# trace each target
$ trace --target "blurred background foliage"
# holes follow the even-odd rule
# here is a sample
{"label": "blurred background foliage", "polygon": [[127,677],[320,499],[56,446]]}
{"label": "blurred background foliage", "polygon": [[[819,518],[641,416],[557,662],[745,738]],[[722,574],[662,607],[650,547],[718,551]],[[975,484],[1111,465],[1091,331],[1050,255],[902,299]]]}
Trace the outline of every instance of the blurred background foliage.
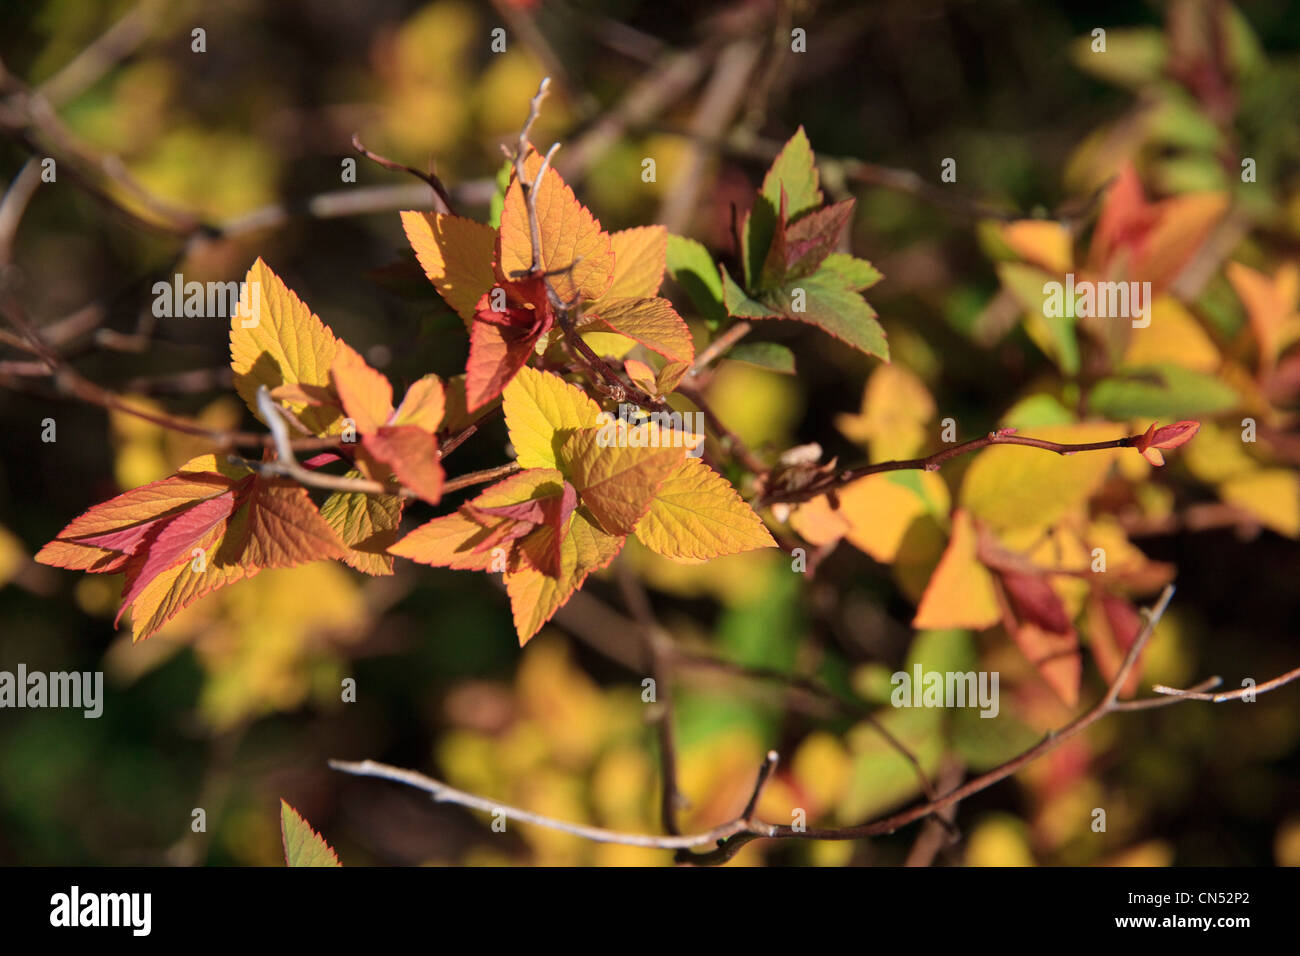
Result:
{"label": "blurred background foliage", "polygon": [[[794,348],[798,376],[723,361],[709,388],[715,412],[751,447],[776,452],[813,440],[845,464],[933,450],[940,418],[954,417],[967,437],[1000,425],[1063,426],[1085,409],[1114,421],[1199,416],[1203,432],[1156,478],[1140,460],[1121,464],[1128,514],[1147,524],[1135,560],[1175,564],[1180,591],[1145,660],[1144,681],[1186,686],[1210,674],[1263,679],[1296,664],[1300,359],[1283,338],[1266,362],[1260,329],[1292,328],[1300,222],[1300,22],[1289,3],[920,1],[714,4],[620,0],[147,3],[0,3],[0,56],[8,75],[57,99],[59,179],[36,190],[0,276],[43,326],[72,317],[66,352],[86,375],[150,407],[192,415],[219,428],[256,426],[229,389],[225,322],[150,316],[151,284],[161,278],[235,279],[261,254],[336,330],[399,384],[464,368],[462,326],[414,267],[395,211],[416,202],[321,218],[312,196],[417,185],[360,159],[354,186],[340,176],[355,132],[369,148],[418,167],[431,161],[467,213],[486,220],[502,152],[543,74],[556,79],[534,139],[565,142],[556,163],[608,230],[660,221],[730,257],[732,204],[746,204],[776,148],[801,124],[808,130],[830,198],[858,198],[851,247],[887,276],[870,296],[889,332],[895,365],[884,368],[810,330],[765,324],[758,337]],[[477,816],[386,785],[331,775],[327,757],[383,759],[543,814],[633,831],[659,830],[656,737],[640,695],[644,664],[619,628],[625,612],[615,572],[596,578],[521,652],[503,595],[489,580],[399,563],[397,576],[369,580],[335,564],[269,572],[203,600],[139,647],[113,629],[117,582],[39,568],[28,556],[88,505],[165,474],[203,449],[201,441],[54,396],[39,378],[0,392],[0,669],[105,670],[108,700],[98,721],[70,711],[0,711],[0,863],[278,863],[277,799],[284,796],[334,844],[345,864],[669,864],[670,854],[595,844],[524,825],[498,836]],[[678,651],[673,708],[686,832],[732,818],[745,803],[761,756],[775,746],[784,758],[759,814],[783,822],[800,806],[813,824],[853,824],[920,796],[916,772],[863,717],[872,711],[934,777],[992,768],[1071,715],[1001,629],[912,631],[912,612],[946,542],[949,508],[971,460],[943,473],[882,482],[880,511],[910,515],[905,545],[849,537],[805,579],[776,551],[681,567],[630,544],[620,565],[644,584]],[[959,809],[963,840],[937,854],[947,864],[1300,864],[1300,696],[1291,688],[1251,705],[1189,705],[1109,719]],[[1171,304],[1163,342],[1100,367],[1075,332],[1028,321],[1038,274],[1088,255],[1083,240],[1024,239],[987,214],[1090,219],[1089,197],[1131,162],[1150,198],[1211,190],[1230,196],[1234,229],[1201,285]],[[996,669],[1002,676],[1002,714],[888,708],[890,672]],[[867,842],[750,844],[735,863],[901,863],[918,829]],[[151,221],[244,224],[223,238],[143,229],[78,188],[77,166],[94,172],[114,156],[142,193],[109,182],[115,203]],[[501,463],[507,443],[499,420],[456,453],[452,474]],[[102,65],[77,62],[93,41],[134,8],[139,35]],[[937,185],[943,157],[958,157],[959,180],[936,196],[879,175],[906,169]],[[1230,256],[1276,284],[1252,305],[1218,265]],[[737,668],[817,679],[855,707],[845,708]],[[16,134],[0,142],[0,181],[17,178],[29,152]],[[1192,504],[1234,505],[1237,520],[1200,526],[1179,517]],[[1274,437],[1260,453],[1236,440],[1243,414],[1255,415]],[[263,229],[252,218],[279,202],[291,215]],[[1158,388],[1124,370],[1174,367]],[[789,53],[791,28],[807,29],[807,55]],[[1089,658],[1082,699],[1104,686]],[[1240,156],[1256,159],[1257,182],[1240,182]],[[1108,831],[1091,832],[1092,808],[1107,808]],[[656,158],[657,182],[641,182],[641,158]],[[1091,52],[1094,28],[1107,29],[1107,54]],[[57,443],[40,442],[44,418],[57,420]],[[193,808],[206,809],[207,832],[190,830]],[[339,699],[346,677],[356,679],[356,702]],[[490,49],[495,27],[506,29],[506,52]]]}

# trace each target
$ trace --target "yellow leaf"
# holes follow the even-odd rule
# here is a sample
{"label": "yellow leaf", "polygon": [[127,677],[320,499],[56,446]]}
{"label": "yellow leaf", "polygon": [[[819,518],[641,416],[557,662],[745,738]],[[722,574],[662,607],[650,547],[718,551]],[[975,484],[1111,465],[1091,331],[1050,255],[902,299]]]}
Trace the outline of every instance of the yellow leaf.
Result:
{"label": "yellow leaf", "polygon": [[1219,485],[1219,493],[1224,501],[1247,510],[1264,525],[1282,535],[1293,538],[1300,537],[1300,476],[1288,469],[1262,469],[1231,478]]}
{"label": "yellow leaf", "polygon": [[1020,259],[1043,268],[1053,274],[1064,274],[1070,270],[1072,261],[1071,240],[1069,231],[1058,222],[1050,220],[1021,220],[1002,225],[999,230],[1001,237]]}
{"label": "yellow leaf", "polygon": [[775,546],[775,542],[761,520],[728,482],[698,459],[687,457],[663,481],[647,512],[635,529],[636,538],[650,550],[680,563],[699,563],[716,557]]}
{"label": "yellow leaf", "polygon": [[1167,295],[1158,297],[1150,306],[1150,323],[1147,328],[1133,329],[1124,358],[1124,364],[1133,367],[1169,362],[1196,371],[1211,373],[1217,370],[1222,361],[1219,350],[1191,313],[1178,301]]}
{"label": "yellow leaf", "polygon": [[600,300],[653,298],[657,296],[661,285],[666,263],[668,231],[664,225],[654,225],[615,232],[610,236],[614,258],[612,282]]}
{"label": "yellow leaf", "polygon": [[429,279],[444,299],[464,321],[467,328],[473,320],[477,304],[484,293],[494,285],[496,278],[492,265],[495,255],[496,231],[484,224],[454,215],[412,211],[400,213],[404,230],[417,258]]}
{"label": "yellow leaf", "polygon": [[959,509],[953,515],[952,537],[923,594],[913,625],[916,629],[985,628],[998,622],[1001,617],[992,575],[977,558],[977,540],[973,521],[969,513]]}
{"label": "yellow leaf", "polygon": [[790,525],[803,539],[816,546],[825,546],[841,539],[848,531],[848,523],[838,510],[831,506],[826,495],[821,495],[797,506],[791,513],[789,519]]}
{"label": "yellow leaf", "polygon": [[[387,549],[396,542],[403,508],[402,497],[394,495],[377,495],[339,491],[330,495],[321,507],[321,515],[349,549],[341,560],[355,569],[369,575],[387,575],[393,572],[393,559]],[[359,477],[359,472],[350,471],[348,477]]]}
{"label": "yellow leaf", "polygon": [[[846,536],[852,544],[882,563],[893,563],[914,520],[926,514],[948,514],[950,498],[946,483],[936,473],[920,472],[900,480],[900,475],[890,474],[871,475],[851,483],[839,491],[840,517],[849,525]],[[913,480],[916,486],[908,487]]]}
{"label": "yellow leaf", "polygon": [[608,533],[624,536],[631,533],[646,512],[665,478],[683,461],[683,448],[660,444],[649,447],[634,447],[622,444],[601,445],[603,429],[588,429],[572,434],[560,448],[561,465],[583,502]]}
{"label": "yellow leaf", "polygon": [[863,393],[861,409],[857,415],[838,415],[836,426],[850,440],[860,444],[870,442],[870,457],[873,462],[910,457],[918,453],[926,442],[927,435],[926,424],[934,418],[936,408],[931,394],[919,377],[899,364],[881,365],[872,372]]}
{"label": "yellow leaf", "polygon": [[605,328],[634,340],[663,356],[671,362],[692,363],[695,355],[693,341],[689,328],[668,300],[662,298],[612,299],[607,297],[594,306],[584,321],[583,331]]}
{"label": "yellow leaf", "polygon": [[[563,301],[579,298],[597,300],[609,287],[614,267],[614,254],[610,237],[553,168],[548,168],[536,190],[536,207],[540,238],[540,267],[542,271],[556,273],[550,277],[551,286]],[[531,271],[533,254],[528,214],[522,188],[513,178],[505,196],[500,225],[498,263],[505,279],[510,279],[517,273]],[[533,150],[525,161],[525,175],[535,179],[542,158]]]}
{"label": "yellow leaf", "polygon": [[552,374],[540,372],[525,365],[503,391],[503,403],[507,427],[519,464],[524,468],[557,468],[559,461],[557,453],[562,443],[576,430],[595,427],[598,423],[600,407],[579,388]]}
{"label": "yellow leaf", "polygon": [[[264,385],[271,390],[288,383],[327,389],[330,385],[330,372],[337,350],[336,337],[259,257],[246,276],[246,294],[231,320],[230,347],[236,390],[250,408],[257,414],[256,394],[258,386]],[[339,410],[328,406],[310,407],[299,401],[289,405],[301,422],[319,436],[342,430]]]}
{"label": "yellow leaf", "polygon": [[387,422],[393,411],[391,385],[384,375],[369,366],[361,355],[340,340],[331,367],[331,378],[346,415],[353,420],[357,432],[363,435],[373,434]]}
{"label": "yellow leaf", "polygon": [[[997,445],[980,451],[966,473],[959,497],[960,504],[974,516],[997,528],[1014,526],[1040,527],[1053,523],[1070,510],[1088,499],[1101,485],[1119,450],[1109,449],[1062,455],[1046,450],[1016,445]],[[1102,423],[1036,428],[1032,437],[1063,443],[1086,443],[1120,438],[1125,434],[1124,426]]]}

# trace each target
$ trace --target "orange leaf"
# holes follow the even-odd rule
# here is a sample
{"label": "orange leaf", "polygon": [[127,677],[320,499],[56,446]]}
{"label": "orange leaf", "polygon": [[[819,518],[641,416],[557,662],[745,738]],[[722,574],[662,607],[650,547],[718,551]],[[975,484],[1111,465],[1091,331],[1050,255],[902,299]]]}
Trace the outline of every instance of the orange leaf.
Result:
{"label": "orange leaf", "polygon": [[473,318],[479,299],[497,280],[492,266],[496,245],[496,231],[489,226],[457,216],[437,213],[407,211],[401,213],[403,228],[425,273],[445,300],[469,326]]}
{"label": "orange leaf", "polygon": [[663,481],[683,460],[684,450],[680,447],[600,447],[601,429],[591,429],[575,433],[565,441],[560,450],[562,469],[571,480],[583,503],[608,533],[620,536],[630,534],[649,507]]}
{"label": "orange leaf", "polygon": [[371,435],[388,421],[393,412],[391,384],[385,376],[368,365],[362,356],[340,340],[331,369],[331,378],[346,415],[353,420],[358,434]]}
{"label": "orange leaf", "polygon": [[437,375],[430,374],[422,377],[409,387],[401,403],[395,411],[391,419],[393,425],[413,425],[431,433],[437,431],[442,424],[446,407],[446,398],[442,382]]}
{"label": "orange leaf", "polygon": [[609,288],[603,293],[602,301],[623,298],[637,299],[657,297],[661,285],[666,265],[668,230],[662,224],[614,232],[610,237],[614,257],[612,278]]}
{"label": "orange leaf", "polygon": [[[335,336],[259,257],[246,276],[245,297],[231,319],[230,340],[231,362],[237,391],[254,413],[258,413],[256,395],[258,386],[265,385],[271,392],[283,385],[299,385],[305,388],[329,389],[331,385],[330,371],[337,349]],[[301,422],[318,435],[336,433],[342,430],[339,409],[325,405],[315,407],[295,402],[290,406]]]}
{"label": "orange leaf", "polygon": [[[615,261],[611,239],[586,207],[579,203],[570,187],[566,185],[556,170],[549,168],[536,188],[536,206],[540,237],[540,271],[554,273],[549,281],[561,299],[567,302],[579,297],[595,301],[610,287]],[[505,196],[501,217],[497,259],[502,279],[511,279],[532,269],[533,249],[527,210],[522,188],[513,177]],[[534,179],[542,160],[534,149],[525,160],[525,174]]]}
{"label": "orange leaf", "polygon": [[363,439],[364,446],[375,458],[389,466],[399,481],[426,501],[436,504],[441,498],[444,472],[439,459],[436,438],[430,433],[414,425],[385,425]]}
{"label": "orange leaf", "polygon": [[977,541],[973,521],[967,511],[959,509],[953,513],[952,537],[924,592],[912,626],[919,629],[986,628],[998,622],[1001,617],[992,575],[977,557]]}
{"label": "orange leaf", "polygon": [[582,331],[606,330],[618,333],[639,342],[672,362],[691,364],[695,357],[693,341],[689,328],[668,300],[660,298],[632,299],[607,299],[592,307],[583,324]]}

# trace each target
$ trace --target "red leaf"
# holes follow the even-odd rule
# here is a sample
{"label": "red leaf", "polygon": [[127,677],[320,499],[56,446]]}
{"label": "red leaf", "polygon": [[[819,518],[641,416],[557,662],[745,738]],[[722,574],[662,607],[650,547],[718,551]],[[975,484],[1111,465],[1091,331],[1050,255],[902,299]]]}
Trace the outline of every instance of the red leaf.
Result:
{"label": "red leaf", "polygon": [[1034,624],[1046,631],[1062,634],[1072,629],[1072,625],[1063,603],[1044,576],[1024,573],[1019,571],[1002,570],[1001,578],[1017,618]]}

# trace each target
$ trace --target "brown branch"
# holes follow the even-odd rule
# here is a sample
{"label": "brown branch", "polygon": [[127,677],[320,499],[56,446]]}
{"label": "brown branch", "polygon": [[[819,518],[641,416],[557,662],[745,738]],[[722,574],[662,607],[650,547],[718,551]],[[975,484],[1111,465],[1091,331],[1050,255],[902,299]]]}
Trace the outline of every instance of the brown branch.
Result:
{"label": "brown branch", "polygon": [[658,741],[661,770],[661,815],[663,828],[668,834],[678,835],[677,812],[687,803],[678,786],[676,749],[673,723],[672,650],[669,641],[654,616],[645,589],[622,561],[616,568],[618,581],[624,600],[636,623],[644,651],[646,670],[654,685],[657,708],[653,718]]}
{"label": "brown branch", "polygon": [[360,140],[359,135],[354,133],[352,140],[352,145],[357,152],[379,165],[388,170],[406,172],[426,183],[433,189],[442,207],[441,212],[454,214],[454,208],[450,194],[439,178],[432,172],[423,172],[413,167],[402,164],[375,153],[364,147]]}
{"label": "brown branch", "polygon": [[[675,858],[680,862],[701,865],[721,863],[731,859],[740,848],[756,839],[797,839],[850,840],[887,834],[911,823],[934,816],[1010,776],[1111,713],[1158,707],[1204,698],[1188,692],[1152,700],[1120,702],[1117,696],[1168,606],[1174,590],[1172,585],[1166,587],[1152,609],[1146,612],[1144,624],[1103,696],[1092,708],[1009,761],[942,794],[895,813],[856,826],[800,829],[760,822],[752,817],[762,788],[775,766],[775,752],[768,753],[744,814],[715,828],[694,834],[661,836],[627,833],[563,822],[465,793],[416,772],[367,761],[359,763],[329,762],[332,768],[350,773],[394,780],[429,792],[439,802],[450,802],[486,812],[503,812],[509,817],[602,842],[680,851]],[[1256,694],[1274,689],[1300,676],[1300,668],[1252,689]],[[712,844],[714,848],[706,852],[691,852]]]}
{"label": "brown branch", "polygon": [[1087,443],[1065,444],[1013,434],[1015,429],[1000,429],[984,436],[953,445],[924,458],[889,461],[866,465],[832,474],[798,489],[767,491],[762,497],[761,504],[804,502],[863,477],[885,472],[904,470],[934,471],[953,458],[994,445],[1016,445],[1036,448],[1063,455],[1100,450],[1131,447],[1142,435],[1133,435],[1117,439]]}

